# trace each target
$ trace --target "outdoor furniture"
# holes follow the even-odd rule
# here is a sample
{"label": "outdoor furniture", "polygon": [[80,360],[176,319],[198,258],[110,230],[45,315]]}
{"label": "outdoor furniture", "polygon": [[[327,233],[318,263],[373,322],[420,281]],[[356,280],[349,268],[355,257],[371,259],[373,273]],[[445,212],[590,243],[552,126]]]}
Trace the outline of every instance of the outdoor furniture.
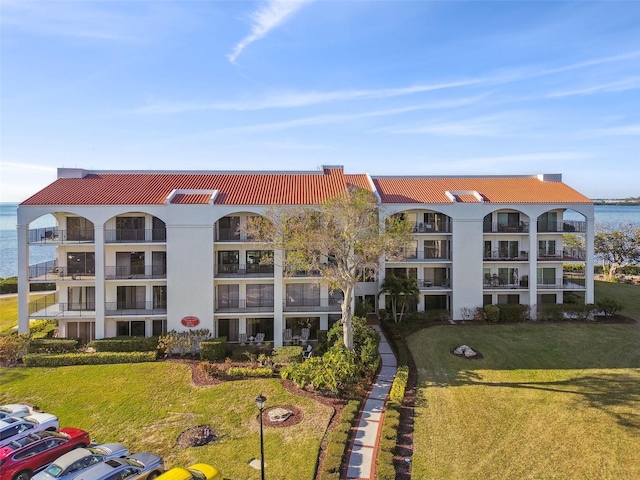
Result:
{"label": "outdoor furniture", "polygon": [[313,347],[310,345],[308,345],[306,349],[306,350],[303,351],[302,354],[303,359],[307,359],[313,356]]}
{"label": "outdoor furniture", "polygon": [[238,339],[241,345],[245,345],[247,341],[247,334],[245,333],[241,333],[238,335]]}
{"label": "outdoor furniture", "polygon": [[310,333],[310,329],[308,328],[302,328],[300,338],[300,340],[303,345],[306,344],[309,338]]}
{"label": "outdoor furniture", "polygon": [[292,334],[292,330],[290,329],[286,329],[284,330],[283,339],[283,343],[286,345],[291,344],[293,340]]}
{"label": "outdoor furniture", "polygon": [[257,333],[255,337],[255,341],[257,345],[262,345],[262,342],[263,344],[265,338],[265,334],[263,333]]}

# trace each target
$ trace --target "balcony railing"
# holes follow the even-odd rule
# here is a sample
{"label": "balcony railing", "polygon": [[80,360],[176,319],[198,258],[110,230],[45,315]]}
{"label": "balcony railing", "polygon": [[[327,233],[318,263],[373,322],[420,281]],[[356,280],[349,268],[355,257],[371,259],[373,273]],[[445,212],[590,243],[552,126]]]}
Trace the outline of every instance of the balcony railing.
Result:
{"label": "balcony railing", "polygon": [[586,221],[570,221],[566,220],[562,222],[537,222],[537,231],[545,233],[546,232],[579,233],[586,233]]}
{"label": "balcony railing", "polygon": [[274,310],[274,303],[273,299],[257,301],[258,300],[234,299],[216,299],[215,304],[215,308],[217,312],[249,313],[261,313],[266,312],[271,314]]}
{"label": "balcony railing", "polygon": [[446,279],[442,280],[418,280],[418,288],[421,290],[447,290],[452,288],[450,279]]}
{"label": "balcony railing", "polygon": [[585,261],[586,257],[586,251],[583,249],[570,249],[561,251],[559,250],[554,251],[544,250],[538,250],[538,254],[537,259],[540,261],[558,261],[562,260],[567,261]]}
{"label": "balcony railing", "polygon": [[166,265],[146,265],[142,266],[105,266],[105,279],[109,280],[116,279],[161,279],[166,278]]}
{"label": "balcony railing", "polygon": [[529,222],[521,221],[517,222],[484,222],[483,227],[483,232],[488,233],[529,233]]}
{"label": "balcony railing", "polygon": [[529,259],[529,255],[528,251],[509,252],[508,250],[495,250],[491,251],[484,251],[484,261],[526,261]]}
{"label": "balcony railing", "polygon": [[321,276],[321,272],[319,270],[307,269],[297,269],[285,268],[284,272],[285,276],[294,277],[317,277]]}
{"label": "balcony railing", "polygon": [[29,229],[29,243],[34,244],[61,244],[65,243],[69,244],[88,243],[94,243],[95,239],[95,234],[93,229],[85,229],[63,230],[59,229],[56,227],[48,227],[44,228]]}
{"label": "balcony railing", "polygon": [[53,260],[39,264],[33,265],[29,267],[29,281],[41,281],[50,282],[68,280],[95,280],[95,273],[93,269],[88,269],[80,267],[65,267],[57,265],[57,261]]}
{"label": "balcony railing", "polygon": [[483,287],[486,289],[529,289],[529,284],[528,275],[523,275],[517,278],[494,274],[489,276],[488,274],[483,277]]}
{"label": "balcony railing", "polygon": [[319,299],[303,299],[287,300],[283,302],[283,308],[285,312],[313,312],[317,311],[320,312],[335,311],[337,312],[341,310],[341,300],[339,299],[328,297],[322,297]]}
{"label": "balcony railing", "polygon": [[414,224],[412,229],[414,233],[451,233],[451,223],[447,221],[448,222],[432,223],[424,223],[422,222]]}
{"label": "balcony railing", "polygon": [[166,242],[166,228],[159,229],[109,229],[104,231],[105,243],[132,243],[155,242]]}
{"label": "balcony railing", "polygon": [[274,266],[267,264],[263,265],[257,264],[250,265],[230,264],[215,264],[215,275],[218,277],[228,278],[229,277],[273,277],[274,273]]}
{"label": "balcony railing", "polygon": [[167,313],[166,302],[105,302],[105,314],[110,316],[139,315],[152,315],[165,314]]}
{"label": "balcony railing", "polygon": [[451,252],[447,251],[433,251],[428,249],[420,250],[416,250],[406,249],[404,252],[404,258],[399,262],[408,261],[429,261],[433,260],[438,261],[447,260],[451,260]]}
{"label": "balcony railing", "polygon": [[95,316],[95,302],[60,303],[51,299],[40,299],[29,303],[29,313],[31,317],[70,317]]}
{"label": "balcony railing", "polygon": [[539,290],[550,289],[577,290],[584,290],[586,287],[586,282],[584,277],[580,276],[565,276],[561,278],[556,278],[554,282],[544,281],[536,285]]}
{"label": "balcony railing", "polygon": [[241,231],[236,228],[222,228],[216,227],[214,231],[214,237],[216,242],[255,242],[255,238],[250,235],[248,235],[245,231]]}

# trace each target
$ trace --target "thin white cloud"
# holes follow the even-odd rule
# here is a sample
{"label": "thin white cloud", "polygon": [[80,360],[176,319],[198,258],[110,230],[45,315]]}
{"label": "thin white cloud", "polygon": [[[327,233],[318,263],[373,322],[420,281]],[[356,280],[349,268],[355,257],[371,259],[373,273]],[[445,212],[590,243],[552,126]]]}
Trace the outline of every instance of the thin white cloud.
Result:
{"label": "thin white cloud", "polygon": [[233,49],[232,53],[227,56],[231,63],[235,63],[239,55],[251,44],[267,35],[270,31],[283,23],[301,8],[312,0],[269,0],[257,10],[250,15],[253,23],[250,34],[241,40]]}
{"label": "thin white cloud", "polygon": [[622,126],[598,129],[593,132],[594,133],[602,135],[621,136],[640,136],[640,124],[631,124]]}
{"label": "thin white cloud", "polygon": [[632,77],[616,81],[582,87],[569,90],[556,91],[546,95],[545,98],[556,98],[580,95],[589,95],[601,93],[627,91],[629,90],[640,89],[640,77]]}
{"label": "thin white cloud", "polygon": [[4,169],[18,170],[33,171],[40,171],[55,172],[57,169],[54,167],[24,163],[3,161],[0,165],[4,171]]}
{"label": "thin white cloud", "polygon": [[485,137],[489,136],[494,137],[501,136],[508,133],[514,123],[511,115],[504,115],[500,114],[450,122],[439,121],[426,124],[397,126],[375,129],[374,132],[392,134],[419,134],[446,136],[480,136]]}

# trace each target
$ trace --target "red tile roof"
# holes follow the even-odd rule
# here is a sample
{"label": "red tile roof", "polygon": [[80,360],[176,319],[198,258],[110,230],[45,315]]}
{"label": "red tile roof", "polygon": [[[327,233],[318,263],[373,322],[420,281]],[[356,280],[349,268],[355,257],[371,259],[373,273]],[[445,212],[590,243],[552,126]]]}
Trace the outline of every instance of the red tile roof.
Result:
{"label": "red tile roof", "polygon": [[455,201],[468,202],[478,202],[476,198],[469,196],[469,192],[478,192],[485,202],[498,203],[592,203],[591,200],[560,181],[542,181],[535,177],[391,177],[374,177],[373,180],[383,203],[408,203],[447,204],[452,203],[451,198],[447,196],[446,192],[450,192],[455,197],[458,192],[465,192]]}

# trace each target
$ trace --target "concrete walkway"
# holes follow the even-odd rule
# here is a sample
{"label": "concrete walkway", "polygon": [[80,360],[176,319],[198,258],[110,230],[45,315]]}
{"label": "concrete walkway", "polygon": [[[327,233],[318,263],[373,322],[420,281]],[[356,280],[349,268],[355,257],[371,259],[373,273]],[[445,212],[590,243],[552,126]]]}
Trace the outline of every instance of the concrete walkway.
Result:
{"label": "concrete walkway", "polygon": [[397,369],[397,360],[382,331],[378,325],[371,325],[381,336],[379,348],[381,359],[381,369],[364,403],[359,421],[348,457],[348,463],[346,479],[373,480],[378,448],[378,442],[381,432],[383,415],[385,407]]}

